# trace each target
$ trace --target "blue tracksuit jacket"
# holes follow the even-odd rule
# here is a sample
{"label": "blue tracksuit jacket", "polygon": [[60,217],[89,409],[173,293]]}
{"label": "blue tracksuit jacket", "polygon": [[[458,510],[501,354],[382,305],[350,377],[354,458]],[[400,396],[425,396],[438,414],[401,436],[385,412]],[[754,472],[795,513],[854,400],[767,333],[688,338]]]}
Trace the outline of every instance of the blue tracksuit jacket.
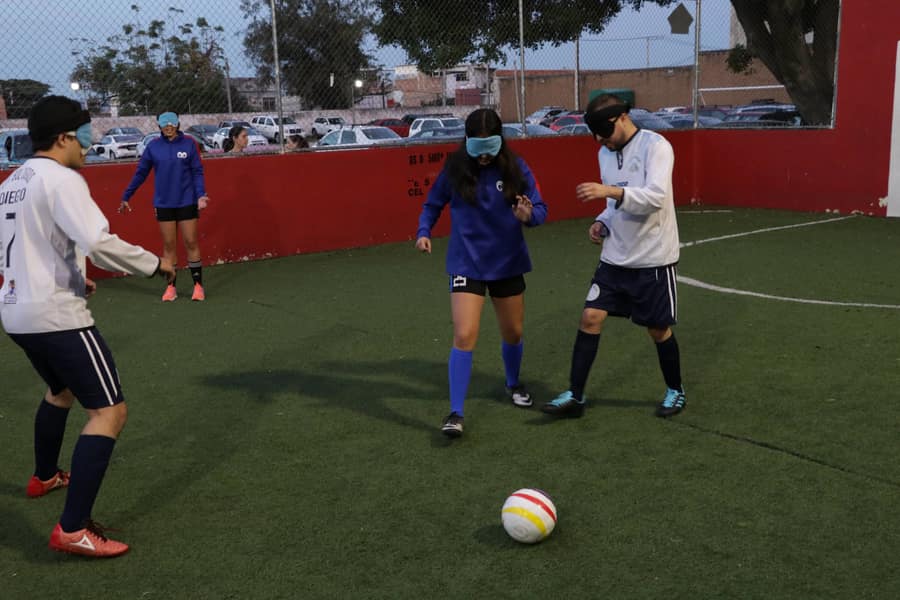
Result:
{"label": "blue tracksuit jacket", "polygon": [[146,146],[132,180],[123,194],[122,200],[127,202],[146,179],[151,169],[155,172],[155,189],[153,203],[156,208],[178,208],[196,204],[199,198],[206,195],[202,167],[196,143],[189,137],[180,132],[175,137],[172,141],[162,136],[152,141]]}

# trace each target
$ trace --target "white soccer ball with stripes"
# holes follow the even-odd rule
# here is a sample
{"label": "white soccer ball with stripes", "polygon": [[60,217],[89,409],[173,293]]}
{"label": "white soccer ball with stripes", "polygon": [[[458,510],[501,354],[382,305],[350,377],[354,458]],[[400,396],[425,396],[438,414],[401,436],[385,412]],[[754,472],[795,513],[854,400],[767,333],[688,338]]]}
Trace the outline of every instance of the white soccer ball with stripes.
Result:
{"label": "white soccer ball with stripes", "polygon": [[556,507],[550,497],[544,492],[538,489],[524,488],[516,491],[507,498],[503,506],[501,514],[502,523],[505,530],[513,539],[519,542],[529,544],[537,543],[549,536],[555,526],[557,519]]}

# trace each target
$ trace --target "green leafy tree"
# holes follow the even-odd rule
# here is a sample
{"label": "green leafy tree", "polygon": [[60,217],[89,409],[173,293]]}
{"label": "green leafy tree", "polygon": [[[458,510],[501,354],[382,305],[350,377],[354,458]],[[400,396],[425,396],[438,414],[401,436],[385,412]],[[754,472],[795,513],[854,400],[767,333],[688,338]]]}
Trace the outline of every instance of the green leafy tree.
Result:
{"label": "green leafy tree", "polygon": [[[139,5],[131,5],[135,22],[123,25],[121,33],[108,38],[105,44],[97,45],[84,38],[77,39],[86,49],[75,53],[79,57],[71,78],[82,85],[94,110],[113,101],[118,101],[120,114],[155,114],[168,110],[181,113],[226,112],[228,107],[221,38],[224,28],[212,25],[204,18],[199,18],[193,23],[181,23],[183,10],[172,7],[168,9],[167,21],[153,18],[145,26],[141,22]],[[248,110],[247,103],[232,89],[232,110],[237,111]]]}
{"label": "green leafy tree", "polygon": [[31,106],[39,99],[48,93],[50,85],[32,79],[12,79],[8,80],[0,80],[0,91],[5,103],[8,119],[27,118]]}
{"label": "green leafy tree", "polygon": [[[382,45],[396,45],[404,49],[421,71],[432,72],[466,61],[498,62],[510,48],[519,47],[518,0],[467,1],[462,9],[459,2],[434,2],[430,0],[373,0],[379,17],[373,31]],[[524,40],[526,47],[536,49],[545,44],[558,45],[574,40],[584,32],[598,33],[624,8],[637,8],[646,3],[667,6],[676,0],[524,0],[525,15]]]}
{"label": "green leafy tree", "polygon": [[[371,59],[362,49],[364,39],[371,27],[368,4],[366,0],[276,0],[275,8],[281,83],[286,93],[299,96],[309,107],[346,108],[351,104],[354,80],[363,78],[361,74],[373,68]],[[270,3],[266,0],[242,0],[242,10],[250,22],[244,39],[245,53],[256,67],[257,75],[264,82],[274,82],[274,55],[272,36]]]}
{"label": "green leafy tree", "polygon": [[783,85],[805,120],[811,124],[827,124],[831,121],[834,90],[840,0],[731,0],[737,17],[747,36],[747,45],[733,48],[728,64],[735,72],[745,72],[752,67],[752,58],[758,58]]}

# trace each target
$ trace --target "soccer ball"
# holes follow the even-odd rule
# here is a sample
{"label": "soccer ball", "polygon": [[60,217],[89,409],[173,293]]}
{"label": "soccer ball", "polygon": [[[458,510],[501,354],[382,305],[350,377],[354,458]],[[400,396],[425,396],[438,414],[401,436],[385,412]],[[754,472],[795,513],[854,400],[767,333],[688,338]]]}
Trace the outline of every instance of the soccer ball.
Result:
{"label": "soccer ball", "polygon": [[557,519],[556,507],[550,497],[543,491],[536,489],[524,488],[513,492],[506,500],[502,508],[501,518],[504,529],[515,540],[522,543],[531,544],[536,543],[546,538],[554,529]]}

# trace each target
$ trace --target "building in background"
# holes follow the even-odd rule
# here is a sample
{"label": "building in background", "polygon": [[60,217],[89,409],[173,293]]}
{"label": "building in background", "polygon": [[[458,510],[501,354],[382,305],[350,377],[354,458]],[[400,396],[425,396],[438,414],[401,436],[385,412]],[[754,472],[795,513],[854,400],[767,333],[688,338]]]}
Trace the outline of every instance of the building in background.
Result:
{"label": "building in background", "polygon": [[405,65],[397,67],[394,71],[394,99],[396,104],[407,107],[463,104],[470,105],[491,105],[493,101],[493,94],[491,90],[491,84],[495,70],[484,64],[460,64],[453,67],[429,74],[421,72],[415,65]]}
{"label": "building in background", "polygon": [[[237,93],[249,103],[252,112],[274,113],[277,109],[275,83],[263,84],[256,78],[248,77],[232,77],[230,81]],[[299,96],[283,95],[282,100],[282,109],[285,114],[293,114],[302,110],[302,101]]]}

